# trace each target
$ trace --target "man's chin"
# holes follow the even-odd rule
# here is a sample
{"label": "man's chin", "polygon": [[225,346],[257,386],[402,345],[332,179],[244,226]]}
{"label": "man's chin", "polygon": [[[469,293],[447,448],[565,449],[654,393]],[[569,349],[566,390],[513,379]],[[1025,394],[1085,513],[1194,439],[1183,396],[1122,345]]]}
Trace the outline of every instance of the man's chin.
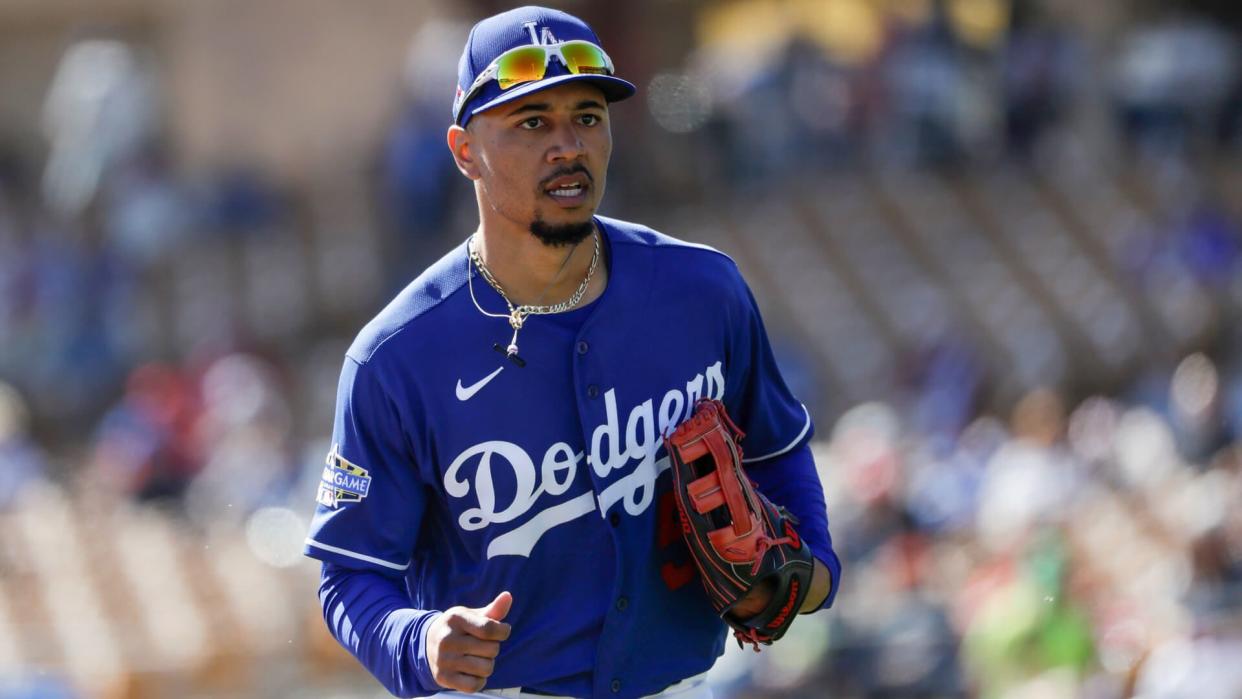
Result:
{"label": "man's chin", "polygon": [[589,217],[582,221],[566,222],[551,222],[544,220],[541,216],[537,216],[530,226],[529,231],[546,246],[557,248],[576,245],[590,236],[594,229],[593,219]]}

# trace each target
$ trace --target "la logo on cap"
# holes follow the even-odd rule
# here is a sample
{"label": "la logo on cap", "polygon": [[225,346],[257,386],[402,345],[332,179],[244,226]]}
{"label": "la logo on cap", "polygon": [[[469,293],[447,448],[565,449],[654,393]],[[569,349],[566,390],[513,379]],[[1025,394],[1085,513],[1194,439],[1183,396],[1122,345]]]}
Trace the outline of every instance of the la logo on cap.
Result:
{"label": "la logo on cap", "polygon": [[540,44],[549,45],[559,43],[555,38],[549,27],[543,26],[540,32],[536,33],[537,21],[523,22],[523,27],[528,31],[532,44]]}

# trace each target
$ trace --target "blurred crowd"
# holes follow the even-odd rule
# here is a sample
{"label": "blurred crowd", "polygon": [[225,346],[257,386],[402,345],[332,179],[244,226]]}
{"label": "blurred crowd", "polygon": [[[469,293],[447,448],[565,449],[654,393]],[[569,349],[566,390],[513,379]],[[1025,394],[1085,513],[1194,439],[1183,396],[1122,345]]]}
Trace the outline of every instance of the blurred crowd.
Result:
{"label": "blurred crowd", "polygon": [[[680,89],[668,90],[664,81],[653,84],[654,117],[670,131],[698,131],[699,153],[706,161],[698,175],[719,177],[732,184],[755,182],[789,173],[858,166],[949,166],[1006,156],[1022,160],[1037,157],[1042,144],[1061,129],[1081,127],[1083,119],[1102,112],[1111,123],[1112,136],[1135,154],[1174,158],[1242,147],[1242,51],[1237,32],[1207,18],[1169,8],[1134,23],[1107,48],[1042,9],[1042,2],[909,3],[926,9],[913,18],[864,15],[836,42],[815,41],[810,33],[796,33],[760,58],[740,56],[734,43],[703,47],[690,56]],[[707,91],[693,90],[695,84],[707,84]]]}
{"label": "blurred crowd", "polygon": [[1242,650],[1242,519],[1234,506],[1242,496],[1242,374],[1220,369],[1203,354],[1192,354],[1161,378],[1163,392],[1113,397],[1092,396],[1072,405],[1051,389],[1033,390],[1017,404],[1008,420],[980,416],[958,434],[914,429],[909,415],[883,404],[866,404],[849,411],[836,423],[819,463],[833,499],[830,509],[845,558],[854,564],[837,613],[827,623],[829,663],[808,672],[839,696],[1116,697],[1232,697],[1242,694],[1242,675],[1235,663],[1221,662]]}
{"label": "blurred crowd", "polygon": [[[935,1],[926,17],[887,17],[870,46],[845,48],[795,34],[751,61],[708,43],[688,56],[684,72],[660,73],[642,87],[655,131],[617,124],[627,140],[615,159],[608,211],[623,216],[677,202],[679,194],[780,186],[811,173],[1028,164],[1046,157],[1047,143],[1088,138],[1091,115],[1104,115],[1106,146],[1153,171],[1152,219],[1109,221],[1111,274],[1166,301],[1169,323],[1188,323],[1174,366],[1135,364],[1097,396],[1052,376],[1009,410],[984,395],[995,377],[965,340],[909,347],[890,368],[884,400],[819,414],[818,458],[847,578],[835,611],[794,625],[804,653],[727,656],[715,678],[722,691],[745,696],[801,696],[828,686],[835,696],[1116,697],[1242,697],[1242,646],[1242,518],[1231,505],[1242,500],[1242,372],[1235,361],[1242,239],[1237,207],[1211,185],[1219,161],[1235,172],[1242,147],[1242,54],[1236,32],[1199,16],[1170,12],[1139,18],[1107,52],[1027,2],[1013,2],[1006,20],[988,34]],[[160,88],[147,55],[118,40],[77,41],[65,54],[44,104],[45,162],[0,146],[0,517],[50,481],[68,492],[150,505],[200,531],[245,527],[273,507],[308,513],[323,457],[342,351],[356,330],[390,294],[473,225],[470,192],[442,145],[451,91],[416,85],[396,98],[390,130],[378,135],[359,220],[324,216],[311,197],[245,163],[208,173],[182,171],[161,127]],[[791,359],[795,378],[813,354]],[[799,343],[777,334],[778,348]]]}

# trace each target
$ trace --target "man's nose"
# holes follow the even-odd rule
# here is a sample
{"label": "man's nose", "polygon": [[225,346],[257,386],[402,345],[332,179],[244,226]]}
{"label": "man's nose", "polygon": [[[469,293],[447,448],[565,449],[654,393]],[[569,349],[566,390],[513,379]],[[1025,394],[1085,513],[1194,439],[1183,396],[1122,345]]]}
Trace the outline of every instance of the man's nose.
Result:
{"label": "man's nose", "polygon": [[549,161],[566,160],[574,160],[584,154],[584,144],[577,129],[571,124],[565,124],[555,128],[555,141],[549,151]]}

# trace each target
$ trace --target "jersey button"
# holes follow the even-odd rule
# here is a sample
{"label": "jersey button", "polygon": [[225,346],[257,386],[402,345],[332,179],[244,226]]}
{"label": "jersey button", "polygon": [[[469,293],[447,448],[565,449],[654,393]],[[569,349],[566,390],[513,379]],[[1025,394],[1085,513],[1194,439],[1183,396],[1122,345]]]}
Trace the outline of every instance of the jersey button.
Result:
{"label": "jersey button", "polygon": [[609,521],[612,526],[615,527],[619,526],[620,522],[620,515],[616,512],[612,512],[609,516]]}
{"label": "jersey button", "polygon": [[588,353],[589,347],[588,343],[584,340],[577,342],[576,350],[579,355],[584,355]]}
{"label": "jersey button", "polygon": [[619,679],[613,679],[610,684],[610,688],[613,693],[619,693],[621,687],[621,683]]}
{"label": "jersey button", "polygon": [[618,611],[625,611],[628,607],[628,599],[625,597],[619,597],[616,602],[615,606]]}
{"label": "jersey button", "polygon": [[599,389],[597,385],[592,384],[587,387],[587,396],[592,399],[598,398],[599,394]]}

